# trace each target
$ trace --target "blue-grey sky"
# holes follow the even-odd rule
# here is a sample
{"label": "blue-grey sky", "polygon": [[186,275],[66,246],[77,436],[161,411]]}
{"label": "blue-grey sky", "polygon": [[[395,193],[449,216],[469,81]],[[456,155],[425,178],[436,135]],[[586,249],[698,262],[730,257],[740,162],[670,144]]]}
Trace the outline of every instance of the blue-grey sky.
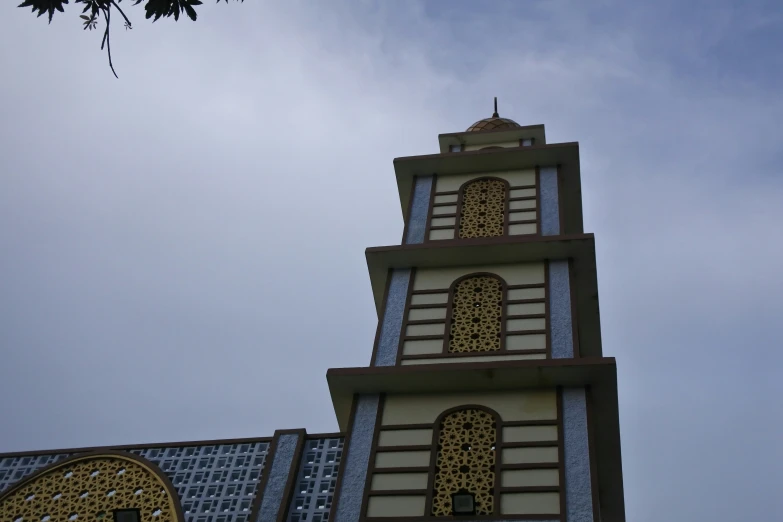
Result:
{"label": "blue-grey sky", "polygon": [[111,76],[96,33],[83,32],[74,8],[48,24],[9,2],[0,7],[0,343],[0,451],[271,435],[274,429],[306,427],[311,433],[337,430],[325,380],[326,368],[368,364],[376,321],[363,248],[399,243],[402,224],[392,165],[393,157],[437,152],[437,133],[460,131],[491,112],[492,96],[499,96],[501,114],[524,124],[546,123],[548,142],[580,141],[585,230],[596,234],[604,352],[618,361],[627,518],[637,522],[783,520],[782,298],[783,148],[783,6],[778,2],[559,2],[251,2],[201,6],[199,22],[144,21],[141,6],[127,9],[135,23],[133,31],[116,30],[111,44],[120,80]]}

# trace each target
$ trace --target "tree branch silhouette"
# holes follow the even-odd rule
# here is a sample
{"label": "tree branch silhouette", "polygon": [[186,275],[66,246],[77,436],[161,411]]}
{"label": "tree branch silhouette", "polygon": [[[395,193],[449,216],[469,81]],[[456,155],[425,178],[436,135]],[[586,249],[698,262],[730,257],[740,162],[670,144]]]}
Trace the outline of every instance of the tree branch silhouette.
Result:
{"label": "tree branch silhouette", "polygon": [[[126,29],[132,29],[132,22],[118,4],[124,0],[73,0],[74,5],[79,4],[85,4],[80,17],[83,21],[83,29],[92,30],[97,28],[99,16],[103,16],[106,25],[101,45],[101,50],[106,49],[110,68],[115,77],[119,78],[113,66],[110,42],[111,10],[115,8],[124,19]],[[146,20],[152,18],[153,23],[161,18],[169,18],[173,17],[175,21],[179,20],[180,14],[185,13],[193,21],[197,21],[197,13],[194,7],[202,4],[202,0],[127,0],[134,6],[144,2]],[[37,18],[48,13],[48,22],[51,23],[55,12],[64,12],[70,0],[24,0],[18,7],[30,7],[33,13],[37,13]],[[217,0],[218,4],[222,0]],[[224,0],[226,4],[229,0]],[[90,12],[89,16],[85,13]]]}

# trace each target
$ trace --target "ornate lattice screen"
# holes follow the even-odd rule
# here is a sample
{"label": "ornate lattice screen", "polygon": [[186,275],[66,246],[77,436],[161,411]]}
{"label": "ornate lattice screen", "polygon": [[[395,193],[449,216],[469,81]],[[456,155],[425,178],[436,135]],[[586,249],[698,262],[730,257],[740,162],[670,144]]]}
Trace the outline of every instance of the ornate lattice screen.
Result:
{"label": "ornate lattice screen", "polygon": [[0,499],[0,512],[5,520],[16,522],[61,522],[81,520],[93,521],[110,520],[114,509],[138,508],[141,522],[177,522],[176,508],[178,501],[176,495],[150,467],[129,457],[107,455],[78,458],[53,467]]}
{"label": "ornate lattice screen", "polygon": [[459,218],[458,238],[496,237],[504,235],[504,221],[506,202],[506,185],[502,180],[484,179],[469,182],[463,189]]}
{"label": "ornate lattice screen", "polygon": [[432,494],[432,516],[452,516],[452,494],[464,491],[475,494],[476,515],[489,515],[494,513],[494,495],[497,428],[495,418],[489,413],[480,409],[469,408],[453,412],[444,417],[439,427],[439,436],[435,475]]}
{"label": "ornate lattice screen", "polygon": [[500,350],[503,302],[503,283],[495,277],[482,275],[466,278],[457,283],[453,291],[448,351],[452,353],[467,352],[480,352]]}
{"label": "ornate lattice screen", "polygon": [[[168,477],[174,486],[180,498],[186,522],[249,522],[250,509],[265,465],[269,442],[263,441],[175,447],[158,447],[131,449],[127,451],[145,458],[158,466]],[[0,459],[0,492],[35,471],[69,456],[69,454],[7,457]]]}

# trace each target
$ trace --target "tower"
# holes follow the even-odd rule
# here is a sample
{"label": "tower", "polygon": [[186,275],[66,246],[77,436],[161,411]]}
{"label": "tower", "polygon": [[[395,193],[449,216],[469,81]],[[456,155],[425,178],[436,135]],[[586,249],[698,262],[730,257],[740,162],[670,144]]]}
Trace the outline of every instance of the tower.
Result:
{"label": "tower", "polygon": [[440,135],[438,154],[395,158],[394,167],[405,226],[401,245],[367,248],[366,255],[379,322],[369,367],[329,369],[327,378],[340,429],[346,433],[345,450],[331,518],[339,522],[412,521],[459,517],[505,520],[624,521],[624,509],[615,360],[602,356],[593,234],[583,232],[578,143],[547,144],[543,125],[522,126],[497,114],[497,105],[493,116],[475,123],[465,131]]}
{"label": "tower", "polygon": [[393,160],[405,226],[401,245],[367,248],[366,257],[379,320],[369,367],[328,369],[327,379],[340,433],[310,434],[304,429],[277,429],[272,436],[0,453],[0,522],[107,520],[118,522],[434,522],[450,519],[555,522],[625,522],[615,360],[602,356],[593,234],[583,233],[578,143],[547,144],[543,125],[521,126],[496,114],[460,132],[439,135],[440,153]]}

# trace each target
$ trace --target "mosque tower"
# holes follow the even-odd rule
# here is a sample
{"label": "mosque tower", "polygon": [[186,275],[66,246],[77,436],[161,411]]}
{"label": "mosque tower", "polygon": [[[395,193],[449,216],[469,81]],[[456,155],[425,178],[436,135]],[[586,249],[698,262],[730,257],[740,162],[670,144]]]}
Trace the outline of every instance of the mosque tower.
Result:
{"label": "mosque tower", "polygon": [[624,507],[615,360],[602,355],[594,236],[583,232],[579,143],[546,144],[544,125],[523,126],[499,116],[495,99],[495,113],[460,132],[439,135],[439,153],[394,159],[394,167],[405,226],[401,245],[367,248],[366,255],[379,321],[370,367],[332,369],[326,374],[339,424],[347,432],[344,470],[335,512],[338,522],[428,519],[461,516],[507,520],[624,521]]}
{"label": "mosque tower", "polygon": [[[522,126],[498,115],[496,104],[492,117],[478,121],[463,132],[440,134],[438,154],[397,158],[394,167],[404,222],[402,244],[367,248],[366,257],[379,322],[368,367],[328,369],[327,381],[340,433],[309,434],[303,429],[278,430],[270,437],[62,449],[0,454],[0,522],[433,522],[456,519],[473,520],[560,522],[625,522],[615,359],[602,355],[594,236],[583,232],[579,150],[578,143],[547,144],[543,125]],[[310,404],[290,405],[304,412]],[[253,391],[264,397],[262,382]]]}

